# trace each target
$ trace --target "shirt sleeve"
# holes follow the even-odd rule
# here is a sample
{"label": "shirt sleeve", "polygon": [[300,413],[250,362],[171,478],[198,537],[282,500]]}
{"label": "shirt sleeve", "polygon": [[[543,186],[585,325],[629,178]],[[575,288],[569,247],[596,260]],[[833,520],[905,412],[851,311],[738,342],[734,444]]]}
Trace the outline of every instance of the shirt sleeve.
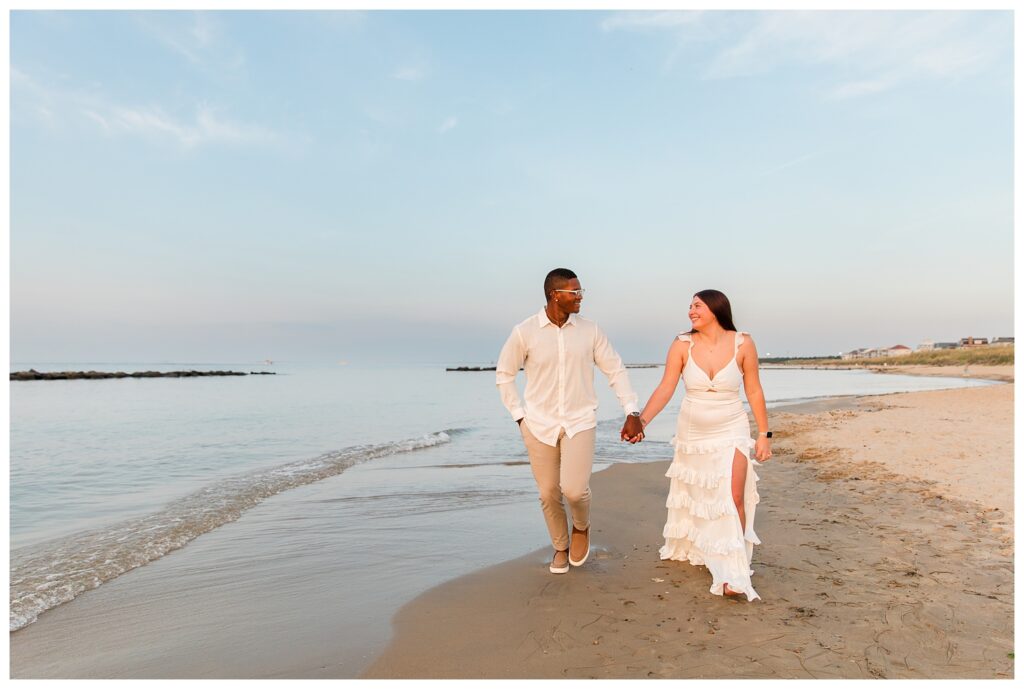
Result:
{"label": "shirt sleeve", "polygon": [[595,364],[608,379],[610,387],[614,390],[619,402],[626,414],[639,411],[638,398],[631,386],[627,373],[620,356],[613,348],[602,330],[597,326],[594,347],[594,354]]}
{"label": "shirt sleeve", "polygon": [[525,360],[526,352],[525,344],[517,326],[512,332],[501,350],[496,367],[496,383],[500,393],[502,402],[511,415],[513,419],[517,421],[525,417],[525,411],[522,405],[515,382],[516,377]]}

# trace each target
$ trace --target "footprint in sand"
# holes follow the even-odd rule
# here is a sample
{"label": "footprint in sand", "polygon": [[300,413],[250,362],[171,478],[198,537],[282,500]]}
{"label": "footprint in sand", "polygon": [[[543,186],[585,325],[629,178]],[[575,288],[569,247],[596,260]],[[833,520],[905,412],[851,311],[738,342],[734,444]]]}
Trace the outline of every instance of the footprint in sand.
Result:
{"label": "footprint in sand", "polygon": [[788,608],[795,613],[793,617],[796,618],[803,618],[816,617],[817,613],[814,609],[801,606],[799,607],[792,607]]}

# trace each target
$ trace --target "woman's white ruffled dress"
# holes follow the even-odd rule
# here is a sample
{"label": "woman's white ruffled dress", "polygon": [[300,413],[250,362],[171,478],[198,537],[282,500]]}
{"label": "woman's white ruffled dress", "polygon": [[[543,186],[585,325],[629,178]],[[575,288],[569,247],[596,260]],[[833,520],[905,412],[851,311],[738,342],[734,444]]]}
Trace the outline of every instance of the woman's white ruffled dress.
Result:
{"label": "woman's white ruffled dress", "polygon": [[[667,500],[668,516],[663,532],[665,543],[660,550],[661,559],[679,560],[706,566],[712,574],[711,594],[723,595],[723,584],[746,595],[748,600],[759,598],[750,581],[753,545],[760,543],[753,529],[756,506],[759,500],[751,451],[754,446],[747,416],[739,396],[742,374],[736,362],[736,353],[743,340],[743,333],[736,333],[733,359],[711,378],[689,356],[682,372],[686,393],[679,412],[673,461],[666,475],[672,480]],[[734,454],[738,450],[747,459],[748,467],[744,491],[745,533],[731,494],[731,479]],[[679,339],[692,344],[690,334],[679,334]]]}

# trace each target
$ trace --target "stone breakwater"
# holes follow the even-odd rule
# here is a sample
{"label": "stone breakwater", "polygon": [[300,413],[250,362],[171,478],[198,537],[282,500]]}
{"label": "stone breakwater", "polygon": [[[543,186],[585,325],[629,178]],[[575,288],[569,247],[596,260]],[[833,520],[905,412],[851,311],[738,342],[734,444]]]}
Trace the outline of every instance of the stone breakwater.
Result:
{"label": "stone breakwater", "polygon": [[195,370],[162,372],[154,371],[146,371],[129,373],[123,372],[79,371],[49,372],[39,372],[31,368],[30,370],[10,373],[10,381],[43,380],[103,379],[118,378],[150,378],[169,377],[173,378],[188,377],[219,376],[272,375],[277,375],[273,372],[252,372],[248,373],[235,371],[199,371]]}

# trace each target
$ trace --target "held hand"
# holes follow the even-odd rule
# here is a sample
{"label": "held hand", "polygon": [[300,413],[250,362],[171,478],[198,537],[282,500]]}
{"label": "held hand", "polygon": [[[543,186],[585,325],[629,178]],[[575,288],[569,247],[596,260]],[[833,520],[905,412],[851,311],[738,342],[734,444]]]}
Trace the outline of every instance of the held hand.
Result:
{"label": "held hand", "polygon": [[620,440],[625,441],[630,441],[631,439],[627,432],[627,426],[625,423],[620,431]]}
{"label": "held hand", "polygon": [[624,425],[620,432],[620,438],[622,441],[626,441],[632,444],[639,442],[642,438],[642,432],[631,436],[627,430],[626,425]]}
{"label": "held hand", "polygon": [[639,417],[630,415],[626,417],[626,420],[620,432],[620,438],[633,444],[642,441],[644,436],[643,427]]}
{"label": "held hand", "polygon": [[768,438],[762,436],[757,439],[754,454],[756,459],[761,462],[764,462],[771,458],[772,454],[770,446],[771,440]]}

